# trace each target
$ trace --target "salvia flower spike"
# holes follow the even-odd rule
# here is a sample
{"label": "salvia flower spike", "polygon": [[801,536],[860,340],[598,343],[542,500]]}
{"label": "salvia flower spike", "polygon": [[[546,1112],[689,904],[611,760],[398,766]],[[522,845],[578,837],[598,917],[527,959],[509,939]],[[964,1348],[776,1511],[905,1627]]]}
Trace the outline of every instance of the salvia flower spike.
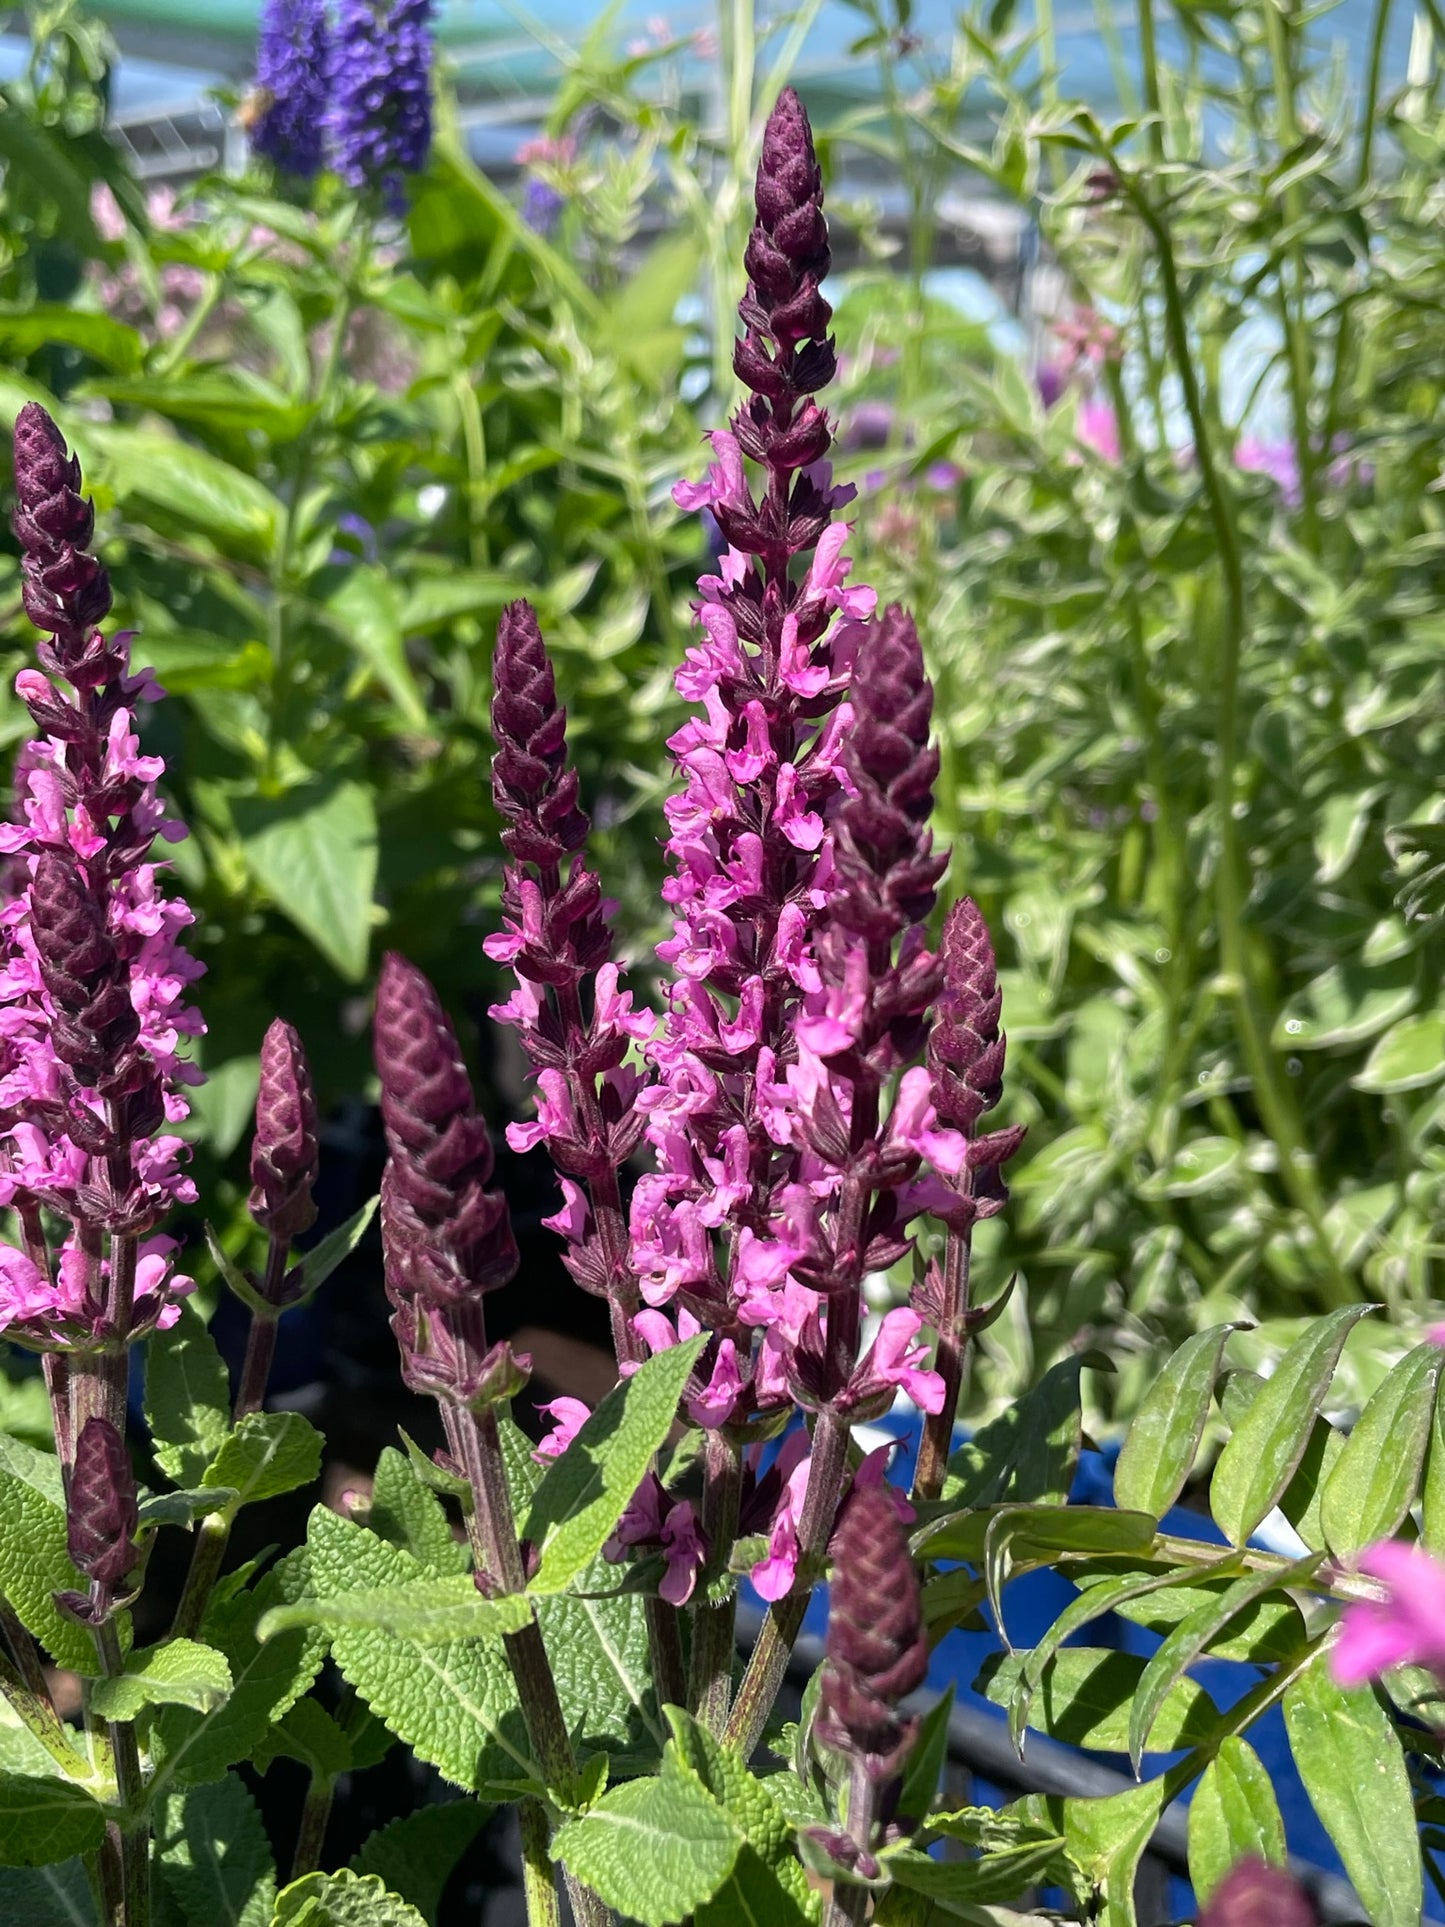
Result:
{"label": "salvia flower spike", "polygon": [[312,1191],[318,1175],[319,1151],[317,1111],[309,1064],[298,1032],[279,1017],[271,1023],[263,1040],[250,1173],[253,1185],[247,1205],[254,1221],[274,1239],[285,1243],[310,1228],[317,1216]]}
{"label": "salvia flower spike", "polygon": [[424,973],[394,951],[384,959],[377,997],[374,1044],[388,1154],[380,1196],[386,1282],[406,1380],[416,1389],[463,1404],[495,1389],[504,1362],[499,1351],[487,1354],[483,1295],[511,1279],[518,1262],[506,1200],[488,1187],[494,1167],[489,1131],[479,1112],[451,1023]]}
{"label": "salvia flower spike", "polygon": [[134,1540],[138,1525],[137,1489],[127,1449],[119,1431],[107,1418],[93,1415],[86,1420],[77,1441],[67,1500],[67,1547],[72,1563],[92,1583],[91,1612],[101,1618],[109,1612],[111,1600],[135,1565],[137,1557]]}
{"label": "salvia flower spike", "polygon": [[431,71],[434,53],[433,26],[434,0],[340,0],[333,40],[330,126],[334,164],[343,180],[356,191],[374,191],[391,213],[401,213],[405,204],[405,180],[425,168],[432,139]]}
{"label": "salvia flower spike", "polygon": [[97,1255],[102,1231],[130,1238],[154,1228],[173,1202],[194,1200],[182,1139],[164,1129],[189,1114],[185,1092],[201,1075],[182,1055],[185,1040],[204,1028],[185,994],[202,970],[179,941],[193,915],[184,903],[163,894],[152,844],[185,836],[158,799],[161,759],[140,754],[133,705],[162,694],[146,672],[130,674],[128,637],[106,638],[96,625],[111,607],[106,571],[89,551],[94,522],[77,463],[44,408],[27,403],[15,424],[16,515],[27,611],[44,636],[37,653],[48,675],[22,670],[16,685],[42,734],[22,751],[17,775],[21,822],[0,827],[0,852],[23,860],[27,885],[0,913],[6,961],[0,976],[0,1132],[5,1140],[0,1201],[30,1211],[40,1203],[72,1220],[78,1239],[63,1250],[53,1277],[34,1252],[0,1251],[0,1323],[12,1337],[44,1349],[119,1344],[176,1315],[175,1301],[191,1281],[167,1276],[165,1239],[152,1241],[135,1265],[127,1252],[106,1278]]}
{"label": "salvia flower spike", "polygon": [[564,1208],[546,1223],[567,1239],[567,1267],[581,1287],[610,1301],[618,1363],[640,1360],[645,1351],[631,1323],[639,1307],[621,1199],[619,1171],[641,1139],[644,1119],[636,1104],[643,1080],[626,1059],[630,1046],[651,1037],[655,1022],[650,1012],[635,1012],[612,957],[600,882],[584,856],[589,820],[578,804],[578,780],[566,754],[566,713],[557,701],[553,671],[533,609],[519,601],[502,611],[494,659],[492,790],[509,856],[502,895],[507,928],[484,943],[488,957],[512,967],[516,984],[508,1001],[491,1008],[492,1018],[516,1027],[538,1077],[537,1119],[508,1126],[508,1142],[521,1152],[543,1142],[562,1177]]}
{"label": "salvia flower spike", "polygon": [[251,146],[282,172],[308,181],[319,172],[325,160],[325,126],[330,93],[331,40],[325,0],[266,0],[259,25],[256,82],[258,116],[250,132]]}

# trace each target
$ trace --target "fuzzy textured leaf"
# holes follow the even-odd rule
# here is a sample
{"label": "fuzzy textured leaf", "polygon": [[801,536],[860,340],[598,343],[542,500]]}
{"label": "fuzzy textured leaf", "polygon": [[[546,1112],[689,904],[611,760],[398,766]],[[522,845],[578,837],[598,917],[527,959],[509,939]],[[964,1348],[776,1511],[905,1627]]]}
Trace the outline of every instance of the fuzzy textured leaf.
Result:
{"label": "fuzzy textured leaf", "polygon": [[96,1849],[105,1833],[104,1810],[86,1790],[57,1777],[36,1777],[0,1770],[0,1865],[11,1867],[35,1867],[64,1861]]}
{"label": "fuzzy textured leaf", "polygon": [[468,1567],[467,1547],[453,1537],[446,1513],[433,1492],[428,1489],[404,1454],[389,1446],[380,1453],[374,1479],[369,1524],[371,1530],[439,1573],[463,1573]]}
{"label": "fuzzy textured leaf", "polygon": [[222,1704],[232,1687],[230,1667],[222,1652],[183,1637],[153,1647],[131,1652],[120,1675],[94,1682],[91,1699],[92,1711],[101,1719],[132,1722],[145,1706],[178,1705],[205,1713]]}
{"label": "fuzzy textured leaf", "polygon": [[561,1458],[553,1463],[535,1492],[522,1533],[540,1549],[540,1564],[528,1590],[535,1595],[562,1592],[598,1554],[636,1490],[676,1416],[678,1402],[704,1339],[700,1336],[653,1356],[601,1402]]}
{"label": "fuzzy textured leaf", "polygon": [[231,1488],[236,1495],[226,1507],[226,1517],[233,1517],[242,1506],[259,1502],[313,1482],[320,1474],[322,1435],[298,1412],[250,1413],[242,1418],[203,1473],[202,1485]]}
{"label": "fuzzy textured leaf", "polygon": [[276,1895],[275,1869],[266,1831],[254,1799],[239,1777],[229,1773],[222,1779],[167,1796],[159,1805],[155,1822],[155,1845],[160,1885],[187,1927],[268,1927]]}
{"label": "fuzzy textured leaf", "polygon": [[559,1828],[551,1844],[552,1857],[592,1888],[607,1905],[649,1927],[672,1927],[716,1895],[734,1868],[743,1840],[740,1832],[670,1742],[658,1777],[630,1781],[608,1792],[585,1815]]}
{"label": "fuzzy textured leaf", "polygon": [[277,1898],[270,1927],[427,1927],[422,1915],[402,1898],[388,1892],[379,1878],[345,1869],[334,1873],[312,1873],[289,1885]]}
{"label": "fuzzy textured leaf", "polygon": [[149,1338],[145,1348],[145,1414],[158,1464],[181,1487],[196,1487],[232,1429],[227,1372],[216,1345],[199,1313],[187,1304],[174,1326]]}
{"label": "fuzzy textured leaf", "polygon": [[97,1671],[94,1643],[88,1631],[59,1615],[51,1595],[58,1590],[85,1590],[85,1583],[69,1559],[59,1464],[54,1455],[0,1434],[0,1560],[0,1590],[24,1624],[59,1664],[84,1674]]}
{"label": "fuzzy textured leaf", "polygon": [[100,1927],[84,1862],[76,1858],[36,1868],[0,1868],[0,1920],[28,1927]]}
{"label": "fuzzy textured leaf", "polygon": [[353,1627],[373,1629],[418,1645],[446,1645],[465,1640],[500,1640],[507,1634],[518,1630],[532,1618],[532,1607],[523,1594],[489,1600],[479,1594],[469,1574],[424,1575],[406,1584],[303,1599],[270,1611],[257,1629],[263,1641],[290,1627],[314,1624],[328,1628]]}
{"label": "fuzzy textured leaf", "polygon": [[422,1808],[373,1832],[350,1864],[354,1873],[379,1877],[386,1889],[414,1907],[432,1927],[450,1874],[488,1816],[488,1809],[469,1798]]}

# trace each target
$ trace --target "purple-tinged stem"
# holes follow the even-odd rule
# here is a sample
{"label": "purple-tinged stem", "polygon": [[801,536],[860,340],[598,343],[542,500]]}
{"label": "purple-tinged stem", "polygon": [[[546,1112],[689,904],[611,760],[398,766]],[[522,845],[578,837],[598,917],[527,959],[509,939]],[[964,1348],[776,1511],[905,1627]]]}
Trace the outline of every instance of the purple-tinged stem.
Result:
{"label": "purple-tinged stem", "polygon": [[948,1233],[942,1276],[942,1296],[934,1369],[944,1384],[944,1401],[938,1413],[926,1415],[912,1493],[914,1501],[934,1501],[940,1496],[952,1443],[953,1431],[963,1388],[968,1342],[966,1320],[970,1305],[972,1222],[966,1228]]}
{"label": "purple-tinged stem", "polygon": [[[736,1595],[716,1605],[699,1604],[694,1613],[692,1654],[688,1704],[696,1716],[716,1738],[722,1736],[730,1710],[733,1662],[736,1646]],[[743,1471],[741,1448],[721,1428],[707,1432],[705,1447],[701,1521],[709,1548],[731,1547],[737,1536]]]}

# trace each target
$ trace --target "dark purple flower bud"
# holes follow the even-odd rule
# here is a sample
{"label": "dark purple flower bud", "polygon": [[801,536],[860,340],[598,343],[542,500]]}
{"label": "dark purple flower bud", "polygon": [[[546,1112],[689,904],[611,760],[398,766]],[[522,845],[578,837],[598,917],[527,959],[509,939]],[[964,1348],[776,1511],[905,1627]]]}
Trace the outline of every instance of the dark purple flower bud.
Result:
{"label": "dark purple flower bud", "polygon": [[404,211],[404,178],[425,168],[432,135],[431,84],[434,0],[341,0],[335,32],[331,82],[332,101],[331,124],[337,170],[352,189],[376,191],[394,214]]}
{"label": "dark purple flower bud", "polygon": [[133,1540],[139,1523],[136,1486],[129,1456],[119,1431],[104,1417],[92,1416],[85,1423],[76,1446],[67,1506],[67,1544],[70,1558],[79,1571],[104,1591],[113,1591],[128,1575],[137,1560]]}
{"label": "dark purple flower bud", "polygon": [[317,174],[323,164],[326,113],[330,97],[330,39],[325,0],[266,0],[259,27],[256,80],[261,112],[250,134],[251,146],[281,171],[307,180]]}
{"label": "dark purple flower bud", "polygon": [[501,836],[507,851],[519,860],[550,868],[584,846],[590,825],[587,816],[577,805],[578,780],[566,757],[566,712],[557,702],[553,671],[534,610],[523,600],[506,606],[499,621],[493,667],[492,723],[496,749],[491,771],[495,806],[508,823]]}
{"label": "dark purple flower bud", "polygon": [[933,1077],[934,1100],[941,1123],[970,1132],[981,1116],[999,1104],[1007,1040],[999,1028],[1002,1004],[992,943],[986,922],[973,899],[963,898],[952,907],[945,920],[941,950],[945,978],[929,1046],[929,1067]]}
{"label": "dark purple flower bud", "polygon": [[832,1543],[833,1571],[817,1732],[822,1742],[859,1762],[870,1781],[888,1781],[898,1773],[917,1735],[918,1720],[898,1714],[897,1703],[921,1685],[927,1673],[928,1650],[922,1615],[920,1586],[895,1503],[883,1483],[856,1486],[841,1512]]}
{"label": "dark purple flower bud", "polygon": [[849,697],[854,719],[844,743],[843,760],[856,792],[839,809],[836,830],[836,860],[842,886],[830,909],[835,922],[873,944],[882,943],[929,916],[947,855],[932,853],[932,838],[927,828],[940,758],[929,737],[933,698],[914,621],[899,605],[890,605],[868,631],[856,664]]}
{"label": "dark purple flower bud", "polygon": [[47,848],[37,859],[30,895],[31,923],[43,983],[55,1009],[51,1034],[55,1052],[81,1082],[103,1090],[124,1072],[141,1027],[129,992],[129,976],[106,929],[105,910],[73,859]]}
{"label": "dark purple flower bud", "polygon": [[1199,1915],[1198,1927],[1317,1927],[1317,1913],[1307,1893],[1287,1871],[1251,1857],[1238,1863],[1226,1876]]}
{"label": "dark purple flower bud", "polygon": [[428,980],[416,967],[393,951],[384,960],[377,998],[374,1043],[389,1156],[383,1182],[381,1211],[388,1292],[394,1299],[418,1297],[435,1307],[464,1303],[509,1281],[518,1262],[505,1198],[486,1188],[494,1165],[486,1121],[480,1117],[452,1026]]}
{"label": "dark purple flower bud", "polygon": [[247,1204],[254,1221],[274,1238],[288,1241],[309,1228],[317,1216],[312,1194],[318,1171],[319,1153],[316,1105],[309,1064],[298,1032],[279,1018],[272,1022],[263,1041],[250,1171],[253,1187]]}
{"label": "dark purple flower bud", "polygon": [[111,609],[111,590],[104,566],[87,552],[94,530],[93,507],[80,494],[81,478],[78,460],[66,454],[65,443],[53,421],[39,404],[29,402],[20,410],[13,433],[17,506],[13,524],[23,552],[23,601],[33,625],[75,648]]}

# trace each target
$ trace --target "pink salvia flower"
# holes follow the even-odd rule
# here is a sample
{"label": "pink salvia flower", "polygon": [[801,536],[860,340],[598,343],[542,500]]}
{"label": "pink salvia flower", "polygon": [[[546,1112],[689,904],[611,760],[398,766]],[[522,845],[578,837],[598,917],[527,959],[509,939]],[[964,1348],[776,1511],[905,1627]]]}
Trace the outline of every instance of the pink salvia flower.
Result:
{"label": "pink salvia flower", "polygon": [[1338,1682],[1347,1686],[1361,1684],[1398,1665],[1421,1665],[1445,1677],[1445,1564],[1420,1549],[1385,1540],[1363,1551],[1358,1560],[1359,1570],[1382,1583],[1385,1593],[1380,1599],[1351,1602],[1343,1613],[1338,1640],[1331,1652],[1331,1669]]}
{"label": "pink salvia flower", "polygon": [[590,1409],[583,1401],[570,1397],[561,1397],[551,1402],[537,1405],[537,1410],[550,1416],[554,1422],[552,1431],[542,1439],[532,1456],[539,1464],[562,1456],[591,1415]]}

